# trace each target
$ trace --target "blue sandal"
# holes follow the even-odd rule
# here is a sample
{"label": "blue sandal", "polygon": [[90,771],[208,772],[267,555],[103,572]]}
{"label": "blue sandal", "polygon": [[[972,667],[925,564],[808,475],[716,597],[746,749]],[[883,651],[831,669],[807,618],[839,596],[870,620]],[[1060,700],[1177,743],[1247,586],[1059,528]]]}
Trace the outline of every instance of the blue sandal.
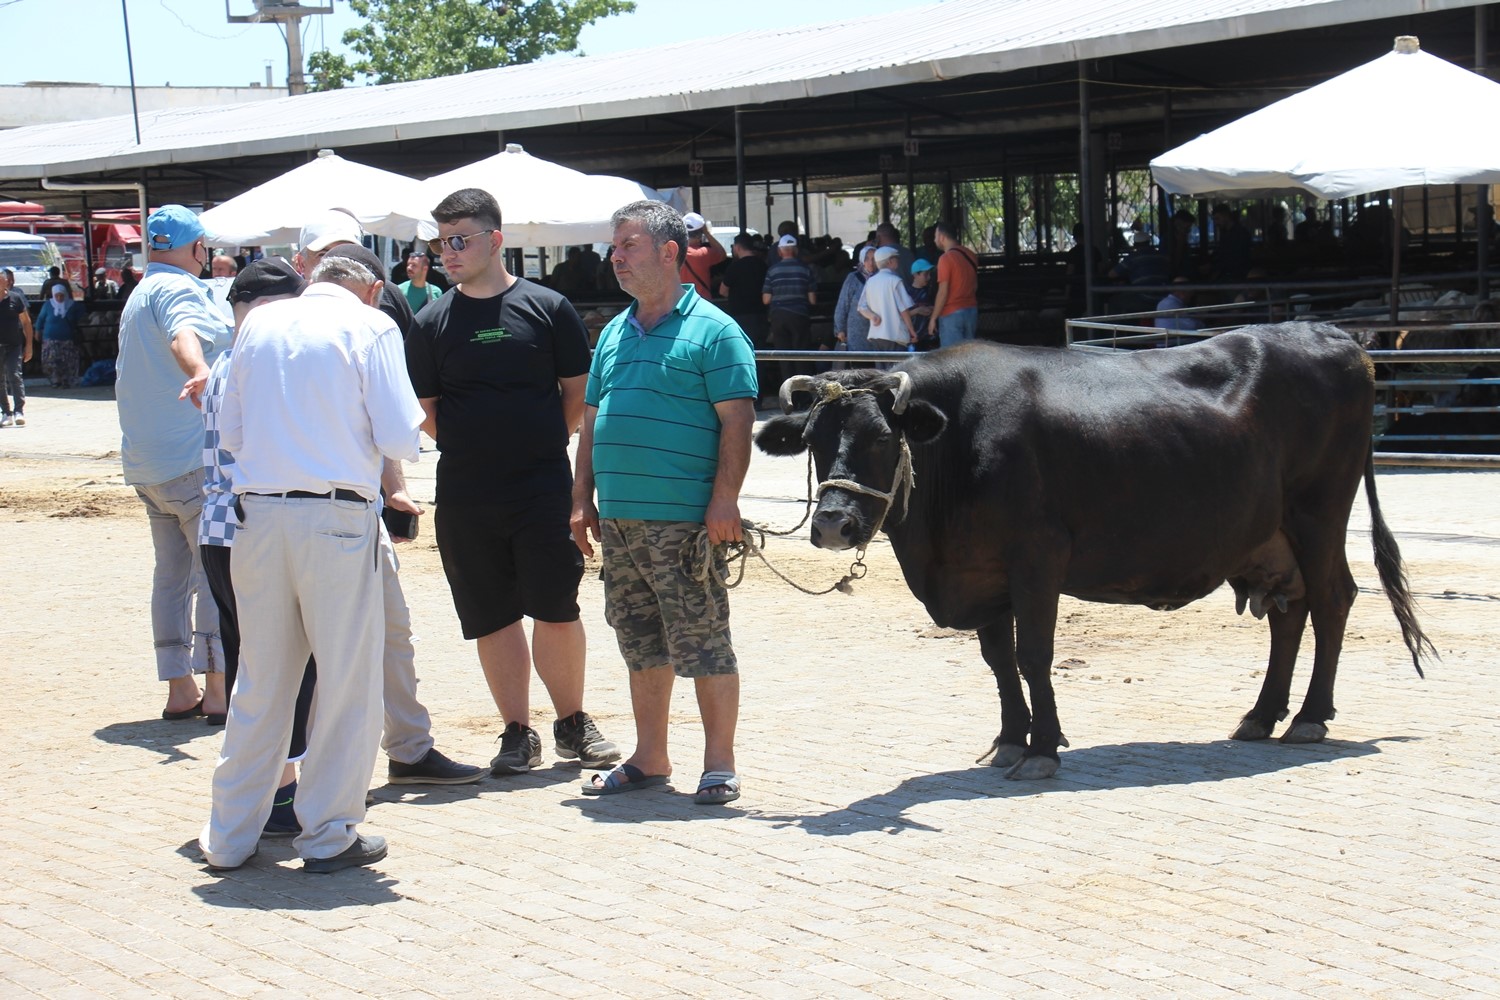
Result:
{"label": "blue sandal", "polygon": [[619,794],[654,786],[665,784],[669,777],[665,775],[647,775],[637,767],[628,763],[621,763],[602,778],[596,773],[581,789],[583,795],[597,796]]}
{"label": "blue sandal", "polygon": [[697,804],[713,805],[730,803],[740,797],[741,782],[736,773],[725,771],[709,771],[702,774],[694,800]]}

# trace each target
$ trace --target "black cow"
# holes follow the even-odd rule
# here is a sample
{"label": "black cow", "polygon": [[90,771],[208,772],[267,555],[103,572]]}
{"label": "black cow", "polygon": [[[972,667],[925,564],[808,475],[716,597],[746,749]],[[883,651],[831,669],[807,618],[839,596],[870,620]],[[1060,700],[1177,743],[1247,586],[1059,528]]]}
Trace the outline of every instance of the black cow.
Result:
{"label": "black cow", "polygon": [[[982,652],[998,681],[1002,718],[993,761],[1015,779],[1054,775],[1062,738],[1050,676],[1059,596],[1172,610],[1211,593],[1228,580],[1239,607],[1270,618],[1270,663],[1258,700],[1231,736],[1264,740],[1287,714],[1294,661],[1309,616],[1316,636],[1313,674],[1302,708],[1281,738],[1290,743],[1321,741],[1334,714],[1333,687],[1348,614],[1357,590],[1344,553],[1348,517],[1363,476],[1372,520],[1375,563],[1419,675],[1423,654],[1435,652],[1417,624],[1399,551],[1377,505],[1372,452],[1373,366],[1352,337],[1330,325],[1284,324],[1249,328],[1185,347],[1122,353],[1013,347],[978,342],[914,358],[887,372],[861,370],[789,379],[780,392],[786,414],[769,419],[755,438],[762,451],[787,456],[811,449],[822,485],[811,527],[813,545],[830,549],[863,548],[883,525],[909,586],[938,625],[978,630]],[[1020,679],[1031,689],[1029,711]]]}

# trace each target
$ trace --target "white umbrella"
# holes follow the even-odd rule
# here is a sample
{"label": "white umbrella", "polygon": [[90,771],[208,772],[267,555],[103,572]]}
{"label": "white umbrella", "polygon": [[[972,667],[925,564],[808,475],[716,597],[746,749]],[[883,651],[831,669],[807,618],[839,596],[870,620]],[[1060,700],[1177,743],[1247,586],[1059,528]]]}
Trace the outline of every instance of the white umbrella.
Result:
{"label": "white umbrella", "polygon": [[1500,119],[1500,85],[1419,49],[1416,37],[1401,36],[1390,53],[1171,150],[1150,161],[1153,178],[1167,193],[1198,196],[1303,189],[1327,200],[1410,186],[1500,183],[1500,146],[1488,125]]}
{"label": "white umbrella", "polygon": [[432,177],[420,183],[415,200],[405,203],[402,214],[419,226],[419,236],[429,238],[437,234],[430,210],[455,190],[473,187],[489,192],[500,203],[505,241],[509,246],[556,246],[609,241],[609,220],[614,211],[628,203],[642,199],[661,200],[658,191],[628,179],[605,175],[591,175],[533,156],[516,144],[508,144],[504,152]]}
{"label": "white umbrella", "polygon": [[295,244],[305,221],[331,209],[343,210],[358,220],[367,232],[407,240],[416,236],[415,222],[392,212],[413,197],[419,182],[403,175],[343,159],[330,150],[320,150],[316,159],[274,178],[203,213],[200,218],[213,246],[249,246]]}

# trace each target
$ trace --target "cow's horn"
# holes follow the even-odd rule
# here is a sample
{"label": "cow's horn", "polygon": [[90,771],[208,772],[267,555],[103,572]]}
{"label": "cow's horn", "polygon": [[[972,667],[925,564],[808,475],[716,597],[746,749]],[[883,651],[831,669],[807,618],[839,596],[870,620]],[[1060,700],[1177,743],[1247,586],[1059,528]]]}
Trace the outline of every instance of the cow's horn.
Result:
{"label": "cow's horn", "polygon": [[798,391],[806,391],[816,395],[822,380],[806,375],[795,375],[784,382],[780,389],[779,397],[783,413],[791,413],[793,409],[792,395]]}
{"label": "cow's horn", "polygon": [[912,384],[910,377],[906,372],[897,371],[890,374],[894,380],[892,412],[896,414],[903,413],[910,398]]}

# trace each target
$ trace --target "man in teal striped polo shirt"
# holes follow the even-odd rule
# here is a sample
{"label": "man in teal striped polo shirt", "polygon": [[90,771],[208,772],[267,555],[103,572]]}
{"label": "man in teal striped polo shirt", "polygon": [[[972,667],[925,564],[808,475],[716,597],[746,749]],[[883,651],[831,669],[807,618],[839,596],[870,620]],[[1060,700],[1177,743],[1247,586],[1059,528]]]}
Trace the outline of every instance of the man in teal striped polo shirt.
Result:
{"label": "man in teal striped polo shirt", "polygon": [[[726,544],[742,540],[738,495],[748,468],[757,387],[753,345],[734,321],[678,279],[687,240],[683,218],[662,202],[640,201],[614,213],[613,272],[636,303],[602,330],[589,373],[574,482],[573,535],[586,557],[593,554],[592,540],[601,542],[607,614],[628,667],[637,734],[636,752],[606,776],[596,776],[582,788],[585,794],[608,795],[664,784],[670,774],[668,719],[674,676],[692,677],[705,731],[704,769],[694,800],[703,804],[726,804],[741,795],[733,748],[739,701],[739,679],[729,631],[727,594],[719,578]],[[701,544],[710,552],[711,571],[698,575],[683,569],[683,549]]]}

